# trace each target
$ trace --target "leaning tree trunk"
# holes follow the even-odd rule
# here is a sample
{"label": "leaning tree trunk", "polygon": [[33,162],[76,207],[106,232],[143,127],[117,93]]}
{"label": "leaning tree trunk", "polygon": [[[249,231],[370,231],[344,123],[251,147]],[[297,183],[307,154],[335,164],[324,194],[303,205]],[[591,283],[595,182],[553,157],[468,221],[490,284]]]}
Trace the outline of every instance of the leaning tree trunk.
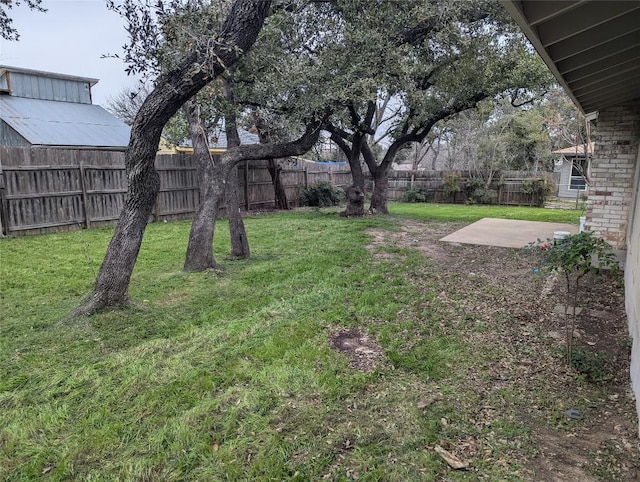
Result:
{"label": "leaning tree trunk", "polygon": [[218,212],[218,203],[221,195],[224,191],[224,174],[221,166],[216,164],[209,150],[208,138],[201,115],[200,110],[192,99],[185,103],[184,110],[189,126],[190,135],[193,147],[193,154],[197,167],[200,199],[200,203],[193,217],[184,266],[184,271],[202,271],[219,268],[213,256],[213,239]]}
{"label": "leaning tree trunk", "polygon": [[246,259],[250,257],[250,249],[247,235],[241,213],[239,198],[239,183],[237,169],[237,165],[230,169],[226,185],[226,205],[228,217],[230,235],[231,253],[231,257]]}
{"label": "leaning tree trunk", "polygon": [[[155,88],[145,100],[134,120],[129,146],[125,154],[125,163],[129,184],[126,200],[104,260],[90,296],[77,310],[76,314],[90,314],[101,309],[127,303],[129,283],[140,248],[144,231],[160,187],[159,176],[154,167],[155,158],[162,128],[184,103],[212,80],[234,64],[254,43],[270,8],[270,0],[236,0],[226,18],[220,35],[216,35],[215,42],[203,42],[204,48],[192,52],[180,62],[176,68],[158,78]],[[194,70],[193,65],[211,65],[210,73],[200,68]]]}
{"label": "leaning tree trunk", "polygon": [[365,186],[365,178],[360,161],[360,144],[362,141],[362,135],[356,134],[348,159],[352,176],[352,184],[345,192],[347,205],[345,211],[339,214],[344,217],[359,216],[364,216]]}
{"label": "leaning tree trunk", "polygon": [[[231,254],[232,258],[242,258],[246,259],[250,257],[250,250],[245,228],[240,209],[239,196],[239,186],[237,170],[237,164],[230,165],[226,181],[226,205],[230,236]],[[240,139],[238,134],[235,114],[230,114],[225,116],[225,128],[228,148],[240,146]],[[225,96],[229,101],[233,102],[233,94],[230,80],[226,78],[223,85],[223,89]]]}
{"label": "leaning tree trunk", "polygon": [[289,210],[290,208],[285,190],[281,178],[281,171],[283,170],[276,159],[269,159],[266,163],[269,174],[271,178],[274,191],[275,201],[275,208],[279,210]]}
{"label": "leaning tree trunk", "polygon": [[193,218],[185,260],[184,271],[204,271],[210,269],[215,269],[219,267],[213,256],[213,239],[218,212],[218,204],[224,192],[224,186],[223,182],[224,176],[220,167],[212,165],[207,168],[207,174],[202,177],[203,183],[207,183],[200,191],[201,201]]}
{"label": "leaning tree trunk", "polygon": [[[199,164],[199,177],[202,181],[200,190],[204,189],[204,194],[193,221],[186,261],[184,267],[186,271],[200,271],[217,267],[213,255],[213,237],[218,210],[218,206],[225,193],[224,188],[231,170],[235,170],[237,165],[244,160],[267,159],[292,155],[298,155],[307,151],[317,140],[320,128],[320,122],[315,125],[308,126],[305,134],[298,140],[282,144],[266,144],[231,147],[214,163],[206,147],[206,156],[201,156],[206,160],[212,161]],[[203,149],[202,144],[206,145],[206,136],[196,136],[197,132],[192,132],[192,141],[194,145],[194,151]],[[234,232],[232,236],[244,237],[246,243],[246,236],[241,217],[239,217],[242,229]],[[227,127],[227,135],[231,137],[231,143],[239,144],[236,131],[235,136],[231,129]],[[235,126],[235,122],[229,118],[229,126]],[[248,253],[248,244],[241,250]],[[197,122],[199,116],[192,116]]]}
{"label": "leaning tree trunk", "polygon": [[372,213],[384,214],[388,214],[387,200],[388,184],[388,172],[385,170],[380,170],[383,172],[377,172],[374,178],[374,188],[372,194],[370,205],[370,209]]}
{"label": "leaning tree trunk", "polygon": [[[132,141],[125,155],[129,186],[127,197],[92,292],[88,299],[76,310],[76,314],[90,314],[105,307],[115,307],[128,304],[128,288],[132,271],[138,255],[146,225],[150,218],[155,200],[160,188],[160,178],[154,167],[155,154],[158,145],[154,135],[142,135],[132,136]],[[139,166],[138,170],[133,168]]]}

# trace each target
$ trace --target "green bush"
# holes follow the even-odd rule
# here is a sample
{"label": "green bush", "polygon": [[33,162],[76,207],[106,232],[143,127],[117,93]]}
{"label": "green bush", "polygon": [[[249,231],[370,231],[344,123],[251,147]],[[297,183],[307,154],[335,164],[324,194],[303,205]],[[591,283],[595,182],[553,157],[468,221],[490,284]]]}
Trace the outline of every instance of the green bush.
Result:
{"label": "green bush", "polygon": [[410,188],[403,192],[402,198],[402,202],[411,203],[426,202],[428,198],[428,193],[426,190],[419,188]]}
{"label": "green bush", "polygon": [[343,200],[344,192],[340,189],[333,187],[328,181],[322,181],[318,183],[310,185],[302,190],[300,194],[300,206],[322,207],[338,205]]}
{"label": "green bush", "polygon": [[482,178],[472,177],[465,182],[465,192],[467,196],[467,200],[469,204],[494,204],[498,198],[497,191],[488,188]]}
{"label": "green bush", "polygon": [[462,178],[460,174],[454,172],[452,173],[447,173],[443,178],[443,189],[446,194],[452,196],[461,191],[461,186]]}
{"label": "green bush", "polygon": [[574,349],[570,355],[571,361],[571,365],[583,376],[589,381],[594,382],[600,382],[609,378],[609,369],[608,365],[612,362],[612,355],[605,353],[590,352],[583,349]]}
{"label": "green bush", "polygon": [[534,177],[532,178],[523,180],[521,188],[522,192],[532,195],[532,203],[542,208],[554,190],[554,185],[551,179],[547,177]]}

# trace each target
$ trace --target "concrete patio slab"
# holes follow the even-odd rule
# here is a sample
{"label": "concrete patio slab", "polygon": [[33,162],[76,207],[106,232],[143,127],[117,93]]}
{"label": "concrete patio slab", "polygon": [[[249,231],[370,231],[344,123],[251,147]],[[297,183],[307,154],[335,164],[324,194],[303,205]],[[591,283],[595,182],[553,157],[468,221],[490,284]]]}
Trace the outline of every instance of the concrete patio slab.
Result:
{"label": "concrete patio slab", "polygon": [[570,224],[500,219],[484,218],[439,240],[454,243],[485,245],[516,248],[521,248],[538,239],[543,239],[553,238],[554,232],[565,231],[574,234],[578,232],[578,226]]}

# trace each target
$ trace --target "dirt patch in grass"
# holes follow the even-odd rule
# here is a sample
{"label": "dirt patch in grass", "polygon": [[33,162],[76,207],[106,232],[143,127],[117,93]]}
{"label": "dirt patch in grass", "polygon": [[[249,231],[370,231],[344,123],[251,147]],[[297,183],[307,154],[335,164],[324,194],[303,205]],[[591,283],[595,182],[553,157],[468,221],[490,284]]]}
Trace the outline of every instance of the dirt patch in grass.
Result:
{"label": "dirt patch in grass", "polygon": [[330,346],[334,349],[344,354],[349,360],[351,368],[367,373],[372,372],[382,364],[384,359],[384,351],[377,342],[366,334],[354,329],[343,329],[330,334],[329,339]]}
{"label": "dirt patch in grass", "polygon": [[437,239],[445,236],[449,233],[452,226],[462,227],[464,224],[440,223],[437,228],[435,225],[429,232],[425,232],[425,224],[419,222],[406,220],[402,222],[399,226],[397,231],[377,230],[372,229],[369,232],[373,239],[367,247],[376,260],[390,260],[398,257],[388,251],[390,246],[400,249],[410,249],[418,251],[430,259],[446,261],[449,255],[449,253],[441,243],[437,243]]}
{"label": "dirt patch in grass", "polygon": [[[450,422],[447,428],[452,440],[449,447],[461,457],[472,460],[472,467],[481,477],[482,465],[503,463],[517,468],[518,479],[553,481],[582,480],[640,480],[640,447],[637,434],[638,423],[629,382],[629,344],[622,286],[613,279],[595,277],[584,280],[579,306],[583,308],[576,322],[574,365],[569,368],[564,361],[565,321],[563,314],[554,313],[554,306],[565,303],[563,278],[538,273],[539,261],[535,255],[515,249],[442,243],[437,240],[463,226],[450,223],[421,223],[413,221],[402,223],[397,231],[370,231],[374,238],[370,249],[377,259],[389,259],[379,254],[404,249],[417,251],[432,261],[429,272],[411,276],[409,280],[427,293],[436,285],[439,291],[436,301],[424,301],[424,313],[437,312],[440,331],[464,338],[473,360],[462,379],[450,378],[439,383],[459,397],[460,423]],[[574,421],[565,414],[570,409],[578,411],[583,419]],[[503,435],[513,432],[511,439]]]}

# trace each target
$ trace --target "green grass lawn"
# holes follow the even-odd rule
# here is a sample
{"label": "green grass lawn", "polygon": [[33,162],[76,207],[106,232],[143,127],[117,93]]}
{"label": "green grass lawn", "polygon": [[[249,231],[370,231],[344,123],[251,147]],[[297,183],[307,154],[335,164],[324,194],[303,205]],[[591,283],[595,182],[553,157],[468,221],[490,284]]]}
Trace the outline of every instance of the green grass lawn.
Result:
{"label": "green grass lawn", "polygon": [[483,205],[441,204],[431,203],[389,203],[389,210],[391,214],[425,221],[460,222],[474,222],[484,218],[497,218],[547,222],[579,224],[579,217],[583,214],[578,210],[550,209],[531,207],[519,207]]}
{"label": "green grass lawn", "polygon": [[[442,316],[437,287],[420,291],[407,279],[417,276],[429,279],[430,261],[416,253],[404,250],[401,262],[375,261],[366,249],[369,227],[394,228],[394,217],[342,219],[330,211],[307,211],[246,218],[253,256],[250,260],[232,261],[224,257],[229,250],[225,223],[218,223],[216,251],[225,273],[186,274],[181,271],[190,223],[184,222],[152,224],[148,227],[129,291],[138,308],[103,313],[86,320],[66,317],[90,290],[112,232],[100,229],[63,234],[0,240],[0,292],[2,308],[0,351],[0,480],[201,480],[348,480],[358,475],[363,480],[437,480],[446,473],[449,480],[474,480],[474,473],[448,473],[442,459],[424,447],[438,443],[446,430],[441,421],[460,418],[455,399],[440,382],[446,377],[464,382],[464,371],[476,361],[472,350],[455,334],[438,330]],[[575,214],[534,209],[392,204],[394,215],[425,220],[470,221],[488,216],[574,222]],[[326,337],[339,328],[359,328],[380,340],[389,362],[370,374],[349,368],[347,359],[330,348]],[[518,466],[506,464],[483,468],[487,480],[505,480]],[[511,440],[521,431],[506,419],[492,428]],[[420,402],[437,392],[440,398],[427,411],[420,409]]]}

